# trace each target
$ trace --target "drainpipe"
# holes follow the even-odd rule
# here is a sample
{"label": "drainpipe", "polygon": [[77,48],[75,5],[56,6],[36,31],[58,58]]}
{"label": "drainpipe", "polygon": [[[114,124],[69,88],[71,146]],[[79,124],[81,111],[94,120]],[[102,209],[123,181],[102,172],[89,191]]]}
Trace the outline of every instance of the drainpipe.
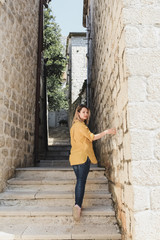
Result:
{"label": "drainpipe", "polygon": [[91,35],[90,37],[91,32],[89,18],[90,17],[86,16],[86,20],[87,36],[87,105],[90,109],[91,105],[90,107],[91,103],[90,93],[91,85],[91,75],[90,77],[91,66],[90,57],[91,59],[90,50],[90,45]]}
{"label": "drainpipe", "polygon": [[36,91],[36,96],[35,121],[35,137],[34,154],[34,164],[35,166],[38,158],[38,149],[39,131],[39,121],[40,103],[40,85],[41,67],[41,54],[43,47],[43,2],[44,4],[43,0],[40,0],[39,5],[39,16],[38,33],[38,46],[37,63],[37,69]]}
{"label": "drainpipe", "polygon": [[46,64],[44,60],[44,72],[43,76],[44,80],[44,100],[43,104],[44,110],[44,141],[45,154],[46,156],[46,152],[48,151],[48,111],[47,113],[48,109],[48,101],[47,97],[48,99],[47,92],[47,85],[46,70]]}
{"label": "drainpipe", "polygon": [[88,23],[88,19],[86,16],[86,20],[87,34],[87,56],[86,54],[87,58],[87,90],[86,88],[87,92],[86,90],[87,98],[87,107],[90,107],[89,100],[90,99],[89,94],[89,32]]}
{"label": "drainpipe", "polygon": [[40,0],[39,3],[39,15],[38,32],[38,45],[37,62],[37,66],[36,83],[36,95],[35,112],[35,136],[34,153],[34,165],[36,165],[38,159],[38,155],[39,137],[39,122],[40,104],[40,85],[41,67],[41,60],[42,56],[41,54],[43,50],[43,4],[47,9],[49,2],[52,0]]}

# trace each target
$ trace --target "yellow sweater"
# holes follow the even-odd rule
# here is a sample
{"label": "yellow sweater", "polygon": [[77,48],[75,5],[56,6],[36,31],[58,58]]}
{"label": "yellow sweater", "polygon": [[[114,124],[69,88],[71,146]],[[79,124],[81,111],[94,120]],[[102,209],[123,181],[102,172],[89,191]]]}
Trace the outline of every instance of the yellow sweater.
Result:
{"label": "yellow sweater", "polygon": [[98,163],[97,162],[94,152],[92,144],[92,142],[94,138],[94,134],[90,132],[90,131],[84,122],[80,122],[79,120],[76,120],[72,126],[70,131],[71,141],[71,151],[69,159],[70,163],[70,165],[84,164],[89,156],[90,161],[94,164]]}

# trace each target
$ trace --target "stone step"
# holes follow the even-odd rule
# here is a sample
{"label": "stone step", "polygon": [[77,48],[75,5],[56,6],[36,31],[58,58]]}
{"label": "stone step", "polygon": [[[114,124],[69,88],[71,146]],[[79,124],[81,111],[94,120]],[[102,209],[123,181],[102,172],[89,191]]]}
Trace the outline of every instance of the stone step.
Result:
{"label": "stone step", "polygon": [[[53,215],[48,216],[44,215],[38,216],[20,215],[22,216],[14,215],[16,216],[10,215],[12,216],[0,216],[0,220],[2,223],[4,219],[8,218],[9,221],[10,219],[11,218],[16,220],[14,221],[21,219],[21,221],[25,221],[27,219],[28,221],[31,220],[40,224],[40,223],[44,222],[44,224],[47,222],[52,222],[53,226],[54,224],[58,225],[73,224],[75,222],[72,215],[68,216],[60,215],[61,216]],[[108,224],[112,224],[112,225],[116,224],[116,218],[113,216],[98,216],[92,215],[88,216],[86,215],[82,215],[80,221],[80,223],[83,223],[83,225],[87,225],[88,223],[96,225],[102,223],[107,225]]]}
{"label": "stone step", "polygon": [[[43,191],[45,190],[37,191],[38,190],[33,191],[31,190],[27,191],[27,190],[20,189],[19,191],[11,190],[6,190],[5,192],[1,193],[0,194],[0,200],[12,200],[18,199],[16,200],[29,199],[73,199],[74,197],[74,192],[72,191],[68,192],[70,191]],[[107,199],[111,197],[111,194],[106,190],[107,191],[102,190],[104,191],[89,191],[91,192],[87,191],[86,190],[84,198],[93,199]]]}
{"label": "stone step", "polygon": [[[44,168],[49,167],[56,168],[60,167],[64,168],[64,167],[66,168],[67,167],[71,169],[73,168],[71,167],[68,159],[70,158],[62,159],[64,158],[59,159],[55,158],[56,159],[51,159],[47,158],[45,159],[43,158],[45,157],[41,158],[40,163],[39,161],[36,165],[36,167]],[[94,168],[94,165],[91,165],[91,168]]]}
{"label": "stone step", "polygon": [[45,167],[53,167],[51,168],[55,167],[53,168],[57,167],[55,168],[60,167],[70,167],[70,164],[68,158],[66,159],[58,159],[60,160],[54,159],[54,160],[52,159],[48,160],[50,159],[45,159],[45,161],[43,157],[43,160],[41,157],[41,159],[36,165],[36,167],[44,168]]}
{"label": "stone step", "polygon": [[[56,206],[56,207],[65,205],[71,207],[74,205],[74,198],[70,199],[66,199],[68,200],[62,198],[57,199],[53,198],[46,198],[48,199],[43,198],[31,199],[27,198],[29,199],[5,199],[0,200],[0,205],[5,206],[39,206],[40,208],[43,206]],[[111,206],[112,204],[112,199],[110,198],[90,199],[85,198],[83,202],[83,207],[100,206],[98,205],[105,206]]]}
{"label": "stone step", "polygon": [[[18,206],[10,206],[6,207],[2,206],[4,207],[0,207],[0,218],[3,223],[3,219],[7,218],[15,218],[15,220],[21,218],[22,220],[29,219],[37,221],[44,222],[44,223],[49,220],[51,220],[53,224],[57,224],[58,225],[62,223],[65,224],[69,223],[73,225],[74,221],[72,214],[72,207],[42,207],[40,208],[36,206],[35,207],[31,206],[28,207],[24,206],[16,207]],[[108,224],[109,223],[116,224],[115,214],[113,210],[114,209],[103,207],[103,210],[101,206],[101,209],[95,208],[85,209],[83,208],[80,222],[84,224],[91,223],[98,224],[101,222]]]}
{"label": "stone step", "polygon": [[3,218],[3,223],[1,220],[0,226],[1,232],[0,236],[0,240],[12,240],[10,239],[19,240],[50,240],[61,239],[61,240],[65,239],[67,240],[74,239],[97,240],[95,239],[115,240],[115,239],[119,240],[122,239],[117,226],[111,223],[105,224],[104,223],[98,224],[91,223],[85,224],[81,223],[77,224],[73,223],[64,224],[62,223],[59,225],[53,223],[52,219],[50,219],[43,221],[43,218],[39,220],[32,219],[26,219],[22,222],[21,218],[17,219],[13,218]]}
{"label": "stone step", "polygon": [[[41,161],[38,163],[36,163],[36,167],[45,168],[49,167],[53,167],[56,168],[60,166],[58,165],[62,165],[64,167],[69,167],[68,159],[67,158],[67,162],[62,164],[60,163],[57,164],[53,162],[54,160],[49,163],[41,162]],[[61,160],[61,161],[65,161],[63,160],[65,159]]]}
{"label": "stone step", "polygon": [[[31,167],[29,168],[17,168],[16,171],[16,177],[20,177],[29,178],[33,177],[34,178],[40,177],[49,178],[54,177],[52,178],[70,179],[74,179],[75,177],[75,175],[73,169],[70,167],[64,167],[50,168],[52,167],[45,168],[35,167]],[[104,168],[92,167],[91,168],[88,177],[89,178],[98,178],[104,176]]]}
{"label": "stone step", "polygon": [[[21,177],[22,178],[13,178],[7,181],[8,185],[7,184],[7,189],[18,189],[39,190],[48,190],[61,191],[62,189],[66,191],[74,191],[75,187],[76,181],[75,179],[71,179],[67,180],[63,179],[64,180],[58,179],[60,180],[56,179],[25,179]],[[108,184],[107,179],[101,178],[103,179],[88,179],[86,185],[86,191],[106,190],[108,190]]]}
{"label": "stone step", "polygon": [[[7,181],[8,184],[13,185],[46,185],[63,185],[74,184],[76,183],[76,179],[66,179],[48,178],[48,179],[41,177],[43,178],[37,177],[36,179],[32,178],[26,178],[20,177],[18,178],[13,178]],[[108,181],[105,176],[101,176],[103,177],[97,179],[93,178],[91,178],[87,179],[86,185],[91,184],[102,184],[102,185],[106,184],[107,186],[108,182]]]}
{"label": "stone step", "polygon": [[68,163],[69,165],[69,160],[51,160],[43,159],[45,160],[41,159],[40,162],[43,163],[52,163],[50,162],[57,164],[57,165],[60,164],[59,166],[61,166],[61,164],[63,164]]}
{"label": "stone step", "polygon": [[[62,190],[61,186],[59,185],[55,185],[53,188],[53,185],[42,185],[44,186],[37,185],[39,186],[35,185],[29,185],[31,186],[27,185],[23,186],[24,185],[11,185],[6,188],[6,190],[19,191],[19,190],[22,191],[53,191],[53,190],[59,192],[63,191]],[[109,187],[98,185],[86,185],[86,186],[85,190],[88,191],[100,191],[98,192],[102,191],[102,192],[109,189],[107,188]],[[65,185],[63,188],[64,191],[70,191],[68,192],[72,191],[73,192],[75,188],[75,186],[73,185]]]}
{"label": "stone step", "polygon": [[[45,168],[33,167],[20,168],[16,168],[16,171],[36,171],[34,172],[39,171],[50,171],[48,172],[52,171],[54,172],[55,171],[64,171],[62,172],[67,171],[65,172],[69,171],[73,171],[73,170],[72,166],[70,166],[67,168],[60,165],[59,167],[55,169],[53,168],[47,168],[49,169]],[[103,167],[98,167],[97,165],[91,164],[90,171],[93,172],[91,171],[100,172],[104,172],[105,170],[105,168]],[[58,161],[61,165],[62,161],[56,160],[54,160],[52,161],[58,163]],[[52,160],[41,160],[44,161],[49,162]],[[66,162],[66,160],[63,161]]]}
{"label": "stone step", "polygon": [[68,157],[70,153],[70,151],[66,150],[60,150],[62,151],[56,150],[58,151],[55,150],[53,151],[48,151],[46,154],[46,156],[52,156],[50,157],[55,156],[59,156],[57,157],[62,156],[67,156]]}
{"label": "stone step", "polygon": [[69,161],[69,154],[65,155],[55,155],[51,154],[53,155],[46,155],[45,159],[46,157],[46,160],[64,160]]}
{"label": "stone step", "polygon": [[[62,191],[62,188],[65,191],[74,191],[75,187],[75,185],[74,184],[70,184],[60,185],[61,184],[55,185],[52,184],[48,185],[30,185],[17,185],[11,184],[13,185],[8,185],[7,188],[9,190],[14,190],[16,191],[20,189],[21,190],[34,190],[32,191],[38,190],[36,191],[44,190],[53,191],[51,190],[58,191]],[[88,191],[103,191],[108,190],[108,185],[104,184],[86,184],[85,190]]]}
{"label": "stone step", "polygon": [[[49,220],[51,220],[53,224],[61,224],[63,221],[63,224],[71,223],[75,223],[72,214],[72,207],[65,206],[61,207],[44,207],[44,206],[40,208],[36,206],[17,206],[1,206],[0,209],[0,218],[3,223],[3,219],[7,217],[10,218],[15,218],[15,220],[19,219],[20,218],[24,220],[29,218],[33,220],[42,222],[43,221],[44,223]],[[115,214],[112,208],[110,207],[100,206],[102,207],[87,208],[83,208],[80,222],[83,222],[83,224],[87,224],[88,222],[96,224],[102,222],[107,224],[112,222],[114,224],[116,223]]]}
{"label": "stone step", "polygon": [[[46,217],[53,216],[51,217],[58,216],[72,216],[72,208],[68,206],[57,207],[53,206],[51,207],[45,206],[40,208],[36,206],[0,206],[0,217],[5,217],[9,216],[14,217],[25,217],[23,216],[33,217],[46,216]],[[93,207],[83,208],[82,211],[82,217],[85,216],[99,216],[97,217],[104,216],[115,216],[115,213],[112,207],[110,206],[96,206],[98,207]]]}
{"label": "stone step", "polygon": [[[33,206],[37,205],[38,206],[70,206],[70,207],[74,205],[74,192],[64,191],[47,191],[41,190],[37,191],[25,190],[22,189],[18,191],[12,190],[8,190],[0,194],[0,205],[7,206],[26,206],[28,205]],[[108,206],[112,204],[111,198],[111,194],[106,191],[102,191],[96,192],[98,191],[92,192],[86,191],[84,197],[83,206],[85,207],[102,205],[103,206]]]}
{"label": "stone step", "polygon": [[56,142],[54,138],[49,138],[48,140],[48,144],[49,148],[51,146],[57,146],[55,145],[60,146],[69,145],[70,144],[70,140],[69,139],[61,140],[56,140]]}
{"label": "stone step", "polygon": [[48,146],[48,151],[62,151],[67,150],[65,151],[70,151],[71,147],[71,145],[55,145],[53,146]]}

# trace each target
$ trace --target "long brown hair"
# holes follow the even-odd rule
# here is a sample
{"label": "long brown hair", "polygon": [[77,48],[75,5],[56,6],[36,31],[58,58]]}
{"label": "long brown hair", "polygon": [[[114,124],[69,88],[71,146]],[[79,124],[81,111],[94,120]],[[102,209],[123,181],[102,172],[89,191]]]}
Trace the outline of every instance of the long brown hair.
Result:
{"label": "long brown hair", "polygon": [[82,108],[86,108],[87,109],[89,114],[88,113],[88,118],[84,121],[86,125],[88,125],[90,117],[90,110],[86,105],[82,104],[80,104],[76,109],[74,117],[72,122],[72,126],[74,124],[75,120],[78,120],[82,122],[82,121],[79,116],[79,114],[82,109]]}

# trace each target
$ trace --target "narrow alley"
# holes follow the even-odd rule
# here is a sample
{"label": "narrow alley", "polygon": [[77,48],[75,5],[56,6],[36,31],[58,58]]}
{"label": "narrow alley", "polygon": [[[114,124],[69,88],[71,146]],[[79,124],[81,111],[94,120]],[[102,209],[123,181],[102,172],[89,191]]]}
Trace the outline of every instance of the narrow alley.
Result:
{"label": "narrow alley", "polygon": [[[72,5],[67,1],[58,0],[59,7],[61,16],[75,14],[70,21],[74,23],[80,9],[82,31],[73,29],[69,30],[66,36],[61,36],[59,26],[49,6],[57,0],[0,0],[0,240],[51,240],[55,239],[104,240],[160,240],[160,111],[160,0],[73,0]],[[113,127],[117,134],[104,136],[92,143],[98,164],[91,167],[87,181],[86,189],[80,222],[74,222],[72,214],[72,208],[74,204],[75,181],[75,175],[69,163],[69,158],[71,146],[69,133],[76,107],[80,104],[86,104],[91,111],[91,118],[88,126],[92,133],[90,139],[95,140],[95,135]]]}

